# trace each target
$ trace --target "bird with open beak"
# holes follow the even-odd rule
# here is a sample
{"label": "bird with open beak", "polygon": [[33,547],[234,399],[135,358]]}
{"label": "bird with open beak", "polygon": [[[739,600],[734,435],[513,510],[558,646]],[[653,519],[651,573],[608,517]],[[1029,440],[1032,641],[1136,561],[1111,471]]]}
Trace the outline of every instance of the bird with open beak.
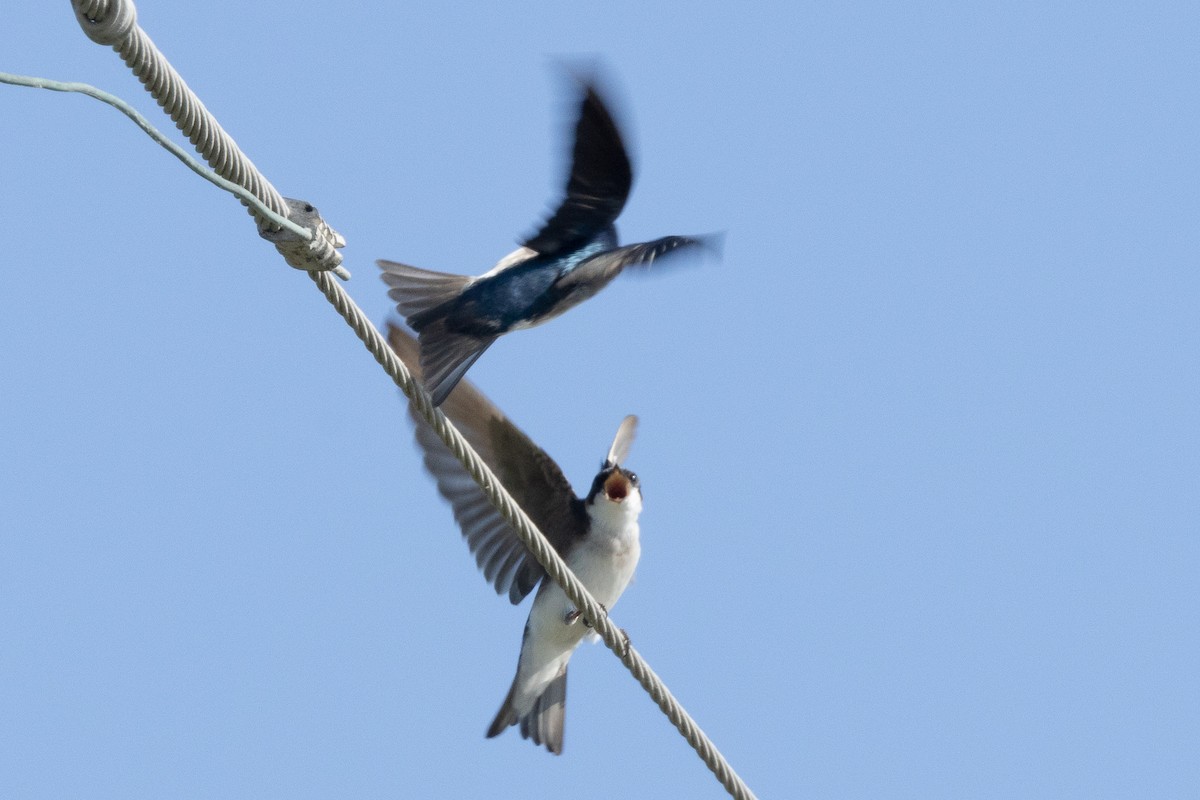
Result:
{"label": "bird with open beak", "polygon": [[[578,498],[558,465],[467,380],[446,401],[442,409],[592,595],[602,605],[611,609],[631,580],[640,555],[638,518],[643,504],[637,475],[623,467],[636,431],[637,417],[627,415],[620,425],[606,457],[586,496]],[[572,654],[589,631],[578,610],[539,564],[438,435],[410,406],[418,445],[443,497],[447,500],[481,571],[494,588],[517,605],[537,586],[536,595],[525,626],[516,674],[500,709],[486,733],[490,738],[517,724],[521,735],[557,754],[562,753],[567,667]],[[403,329],[389,325],[389,344],[415,375],[420,376],[419,343]]]}
{"label": "bird with open beak", "polygon": [[476,277],[430,271],[391,261],[377,261],[392,299],[410,327],[418,333],[424,381],[435,405],[440,405],[470,367],[496,339],[508,332],[540,325],[598,293],[626,267],[647,267],[671,253],[702,250],[719,251],[720,236],[669,236],[642,243],[619,246],[615,223],[627,200],[633,183],[633,169],[619,130],[594,81],[579,80],[580,97],[575,125],[572,160],[564,198],[548,220],[515,251],[499,261],[491,271]]}

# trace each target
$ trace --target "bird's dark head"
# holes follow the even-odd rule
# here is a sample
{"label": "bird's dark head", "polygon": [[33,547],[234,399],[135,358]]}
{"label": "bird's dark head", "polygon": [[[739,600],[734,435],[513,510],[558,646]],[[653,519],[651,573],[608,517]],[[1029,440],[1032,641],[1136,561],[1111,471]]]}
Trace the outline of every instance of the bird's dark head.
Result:
{"label": "bird's dark head", "polygon": [[640,495],[640,481],[636,473],[606,461],[602,466],[601,470],[596,476],[588,496],[589,503],[593,503],[602,498],[614,503],[623,503],[631,496],[635,494]]}
{"label": "bird's dark head", "polygon": [[626,459],[636,433],[637,418],[631,414],[625,418],[619,427],[612,444],[587,496],[586,502],[591,507],[613,511],[620,509],[618,516],[635,518],[641,509],[641,499],[640,481],[635,473],[620,465]]}

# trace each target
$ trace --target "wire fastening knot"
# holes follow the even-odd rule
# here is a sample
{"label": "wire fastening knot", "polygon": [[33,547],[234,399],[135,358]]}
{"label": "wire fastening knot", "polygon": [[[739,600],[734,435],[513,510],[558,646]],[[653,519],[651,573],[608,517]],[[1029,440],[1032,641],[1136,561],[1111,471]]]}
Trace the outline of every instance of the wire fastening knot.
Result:
{"label": "wire fastening knot", "polygon": [[259,236],[273,243],[289,265],[295,268],[311,272],[332,271],[344,279],[348,278],[348,274],[341,266],[344,257],[337,250],[345,246],[346,240],[324,220],[312,204],[302,200],[284,198],[288,211],[287,217],[293,222],[307,229],[312,235],[307,239],[287,229],[280,229],[267,219],[258,218]]}
{"label": "wire fastening knot", "polygon": [[96,43],[107,46],[114,46],[123,41],[135,29],[137,21],[136,7],[127,0],[73,0],[72,4],[78,21],[85,34]]}

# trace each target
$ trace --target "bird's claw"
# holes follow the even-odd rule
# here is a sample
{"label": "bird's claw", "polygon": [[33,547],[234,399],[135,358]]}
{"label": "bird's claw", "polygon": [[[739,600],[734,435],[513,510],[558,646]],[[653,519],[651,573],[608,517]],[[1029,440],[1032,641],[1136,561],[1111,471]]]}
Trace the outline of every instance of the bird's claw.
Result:
{"label": "bird's claw", "polygon": [[623,646],[621,654],[623,656],[627,656],[631,648],[631,643],[629,635],[625,629],[622,628],[617,630],[619,630],[623,640]]}
{"label": "bird's claw", "polygon": [[[568,612],[564,620],[567,625],[573,624],[581,619],[586,628],[592,629],[594,626],[590,620],[583,618],[581,612],[577,609]],[[603,603],[597,603],[607,617],[607,608]]]}

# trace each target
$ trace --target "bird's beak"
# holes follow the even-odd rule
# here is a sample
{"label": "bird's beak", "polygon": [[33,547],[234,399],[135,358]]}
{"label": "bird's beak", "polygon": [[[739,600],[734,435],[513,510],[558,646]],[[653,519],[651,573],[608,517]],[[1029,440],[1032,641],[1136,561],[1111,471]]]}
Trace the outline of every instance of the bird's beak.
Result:
{"label": "bird's beak", "polygon": [[604,487],[605,494],[610,501],[617,502],[621,502],[628,496],[631,487],[631,483],[627,477],[619,470],[614,470],[609,477],[605,480]]}

